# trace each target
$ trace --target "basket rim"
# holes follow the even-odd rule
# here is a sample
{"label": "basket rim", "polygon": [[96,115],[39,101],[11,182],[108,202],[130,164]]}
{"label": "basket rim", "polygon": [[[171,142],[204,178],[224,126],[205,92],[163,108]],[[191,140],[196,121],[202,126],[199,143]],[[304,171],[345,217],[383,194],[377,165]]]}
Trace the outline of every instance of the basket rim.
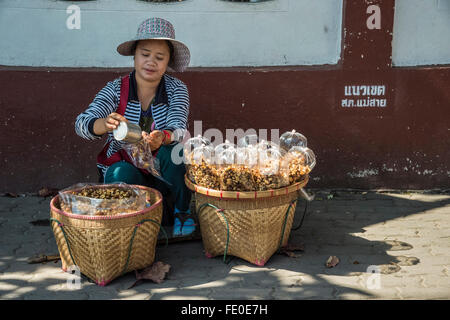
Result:
{"label": "basket rim", "polygon": [[[51,210],[61,215],[72,218],[82,220],[114,220],[127,218],[144,214],[151,210],[155,209],[157,207],[162,205],[163,199],[162,194],[156,189],[139,185],[129,185],[132,187],[136,187],[140,189],[147,190],[157,194],[161,198],[149,207],[147,207],[142,210],[135,212],[128,213],[111,216],[93,216],[77,214],[68,213],[62,210],[57,208],[55,205],[56,200],[61,196],[58,195],[54,196],[50,202]],[[111,184],[105,185],[100,184],[97,186],[111,186]]]}
{"label": "basket rim", "polygon": [[260,191],[224,191],[215,189],[211,189],[194,184],[185,174],[185,182],[187,187],[191,190],[197,193],[212,197],[224,199],[254,199],[269,198],[278,196],[282,195],[286,195],[299,190],[307,184],[309,179],[309,175],[305,175],[305,177],[300,181],[283,188]]}

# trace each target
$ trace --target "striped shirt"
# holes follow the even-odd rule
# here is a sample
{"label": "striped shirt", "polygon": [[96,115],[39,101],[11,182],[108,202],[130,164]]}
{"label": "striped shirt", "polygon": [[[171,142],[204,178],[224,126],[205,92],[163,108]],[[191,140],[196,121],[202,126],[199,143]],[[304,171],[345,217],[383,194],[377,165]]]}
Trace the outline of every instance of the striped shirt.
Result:
{"label": "striped shirt", "polygon": [[[187,122],[189,111],[189,95],[186,85],[180,80],[165,73],[158,87],[153,105],[151,103],[152,116],[154,120],[156,130],[169,130],[174,132],[174,141],[182,141],[188,126]],[[105,87],[99,91],[92,102],[87,109],[76,118],[75,125],[75,130],[78,135],[88,140],[92,140],[101,139],[101,136],[97,135],[93,132],[93,125],[95,121],[100,118],[105,118],[114,111],[116,113],[120,100],[121,77],[107,83]],[[124,116],[131,122],[139,125],[141,113],[141,105],[137,96],[135,77],[134,71],[130,73],[130,86],[127,107]],[[112,132],[108,132],[105,144],[111,142],[107,151],[107,158],[122,148],[123,142],[115,140]],[[102,172],[104,176],[108,167],[98,163],[97,166]]]}

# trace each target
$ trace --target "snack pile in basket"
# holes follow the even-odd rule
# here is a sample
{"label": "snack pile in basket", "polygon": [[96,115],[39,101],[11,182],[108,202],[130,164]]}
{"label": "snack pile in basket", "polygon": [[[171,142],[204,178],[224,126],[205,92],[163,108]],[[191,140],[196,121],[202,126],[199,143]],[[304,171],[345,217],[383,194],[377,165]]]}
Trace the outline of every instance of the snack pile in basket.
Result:
{"label": "snack pile in basket", "polygon": [[316,159],[313,151],[307,147],[307,138],[294,130],[282,134],[279,144],[269,141],[261,140],[255,135],[248,135],[238,140],[237,146],[229,141],[215,146],[205,137],[199,136],[189,139],[184,146],[184,155],[188,179],[194,184],[211,189],[227,191],[261,191],[285,187],[300,181],[315,167]]}
{"label": "snack pile in basket", "polygon": [[126,213],[136,212],[144,209],[147,204],[147,196],[145,191],[127,184],[122,183],[113,185],[106,185],[78,184],[60,191],[59,193],[61,200],[60,206],[63,211],[68,213],[95,216],[113,216]]}

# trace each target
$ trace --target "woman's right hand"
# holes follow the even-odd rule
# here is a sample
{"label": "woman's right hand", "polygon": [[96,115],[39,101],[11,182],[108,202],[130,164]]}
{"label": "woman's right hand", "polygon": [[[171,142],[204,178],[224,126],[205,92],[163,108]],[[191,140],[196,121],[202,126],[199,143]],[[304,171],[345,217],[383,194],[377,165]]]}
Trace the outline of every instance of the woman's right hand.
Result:
{"label": "woman's right hand", "polygon": [[113,112],[104,119],[105,122],[104,123],[106,131],[108,132],[112,131],[117,128],[120,122],[123,121],[128,122],[128,120],[123,116],[117,113]]}
{"label": "woman's right hand", "polygon": [[113,131],[113,130],[117,128],[120,122],[123,121],[128,122],[128,120],[123,116],[117,113],[114,112],[110,114],[105,118],[100,118],[95,121],[94,126],[94,133],[98,135],[101,135],[107,132]]}

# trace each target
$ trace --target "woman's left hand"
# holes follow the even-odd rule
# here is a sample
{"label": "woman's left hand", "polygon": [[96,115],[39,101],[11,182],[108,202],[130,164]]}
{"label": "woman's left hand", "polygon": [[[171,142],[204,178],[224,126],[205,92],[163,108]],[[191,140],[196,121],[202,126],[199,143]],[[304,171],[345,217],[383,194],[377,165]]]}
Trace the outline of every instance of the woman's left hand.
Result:
{"label": "woman's left hand", "polygon": [[152,151],[157,150],[163,144],[163,140],[164,142],[166,136],[165,135],[162,131],[158,130],[154,130],[149,134],[143,135],[144,138],[148,144],[149,144]]}

